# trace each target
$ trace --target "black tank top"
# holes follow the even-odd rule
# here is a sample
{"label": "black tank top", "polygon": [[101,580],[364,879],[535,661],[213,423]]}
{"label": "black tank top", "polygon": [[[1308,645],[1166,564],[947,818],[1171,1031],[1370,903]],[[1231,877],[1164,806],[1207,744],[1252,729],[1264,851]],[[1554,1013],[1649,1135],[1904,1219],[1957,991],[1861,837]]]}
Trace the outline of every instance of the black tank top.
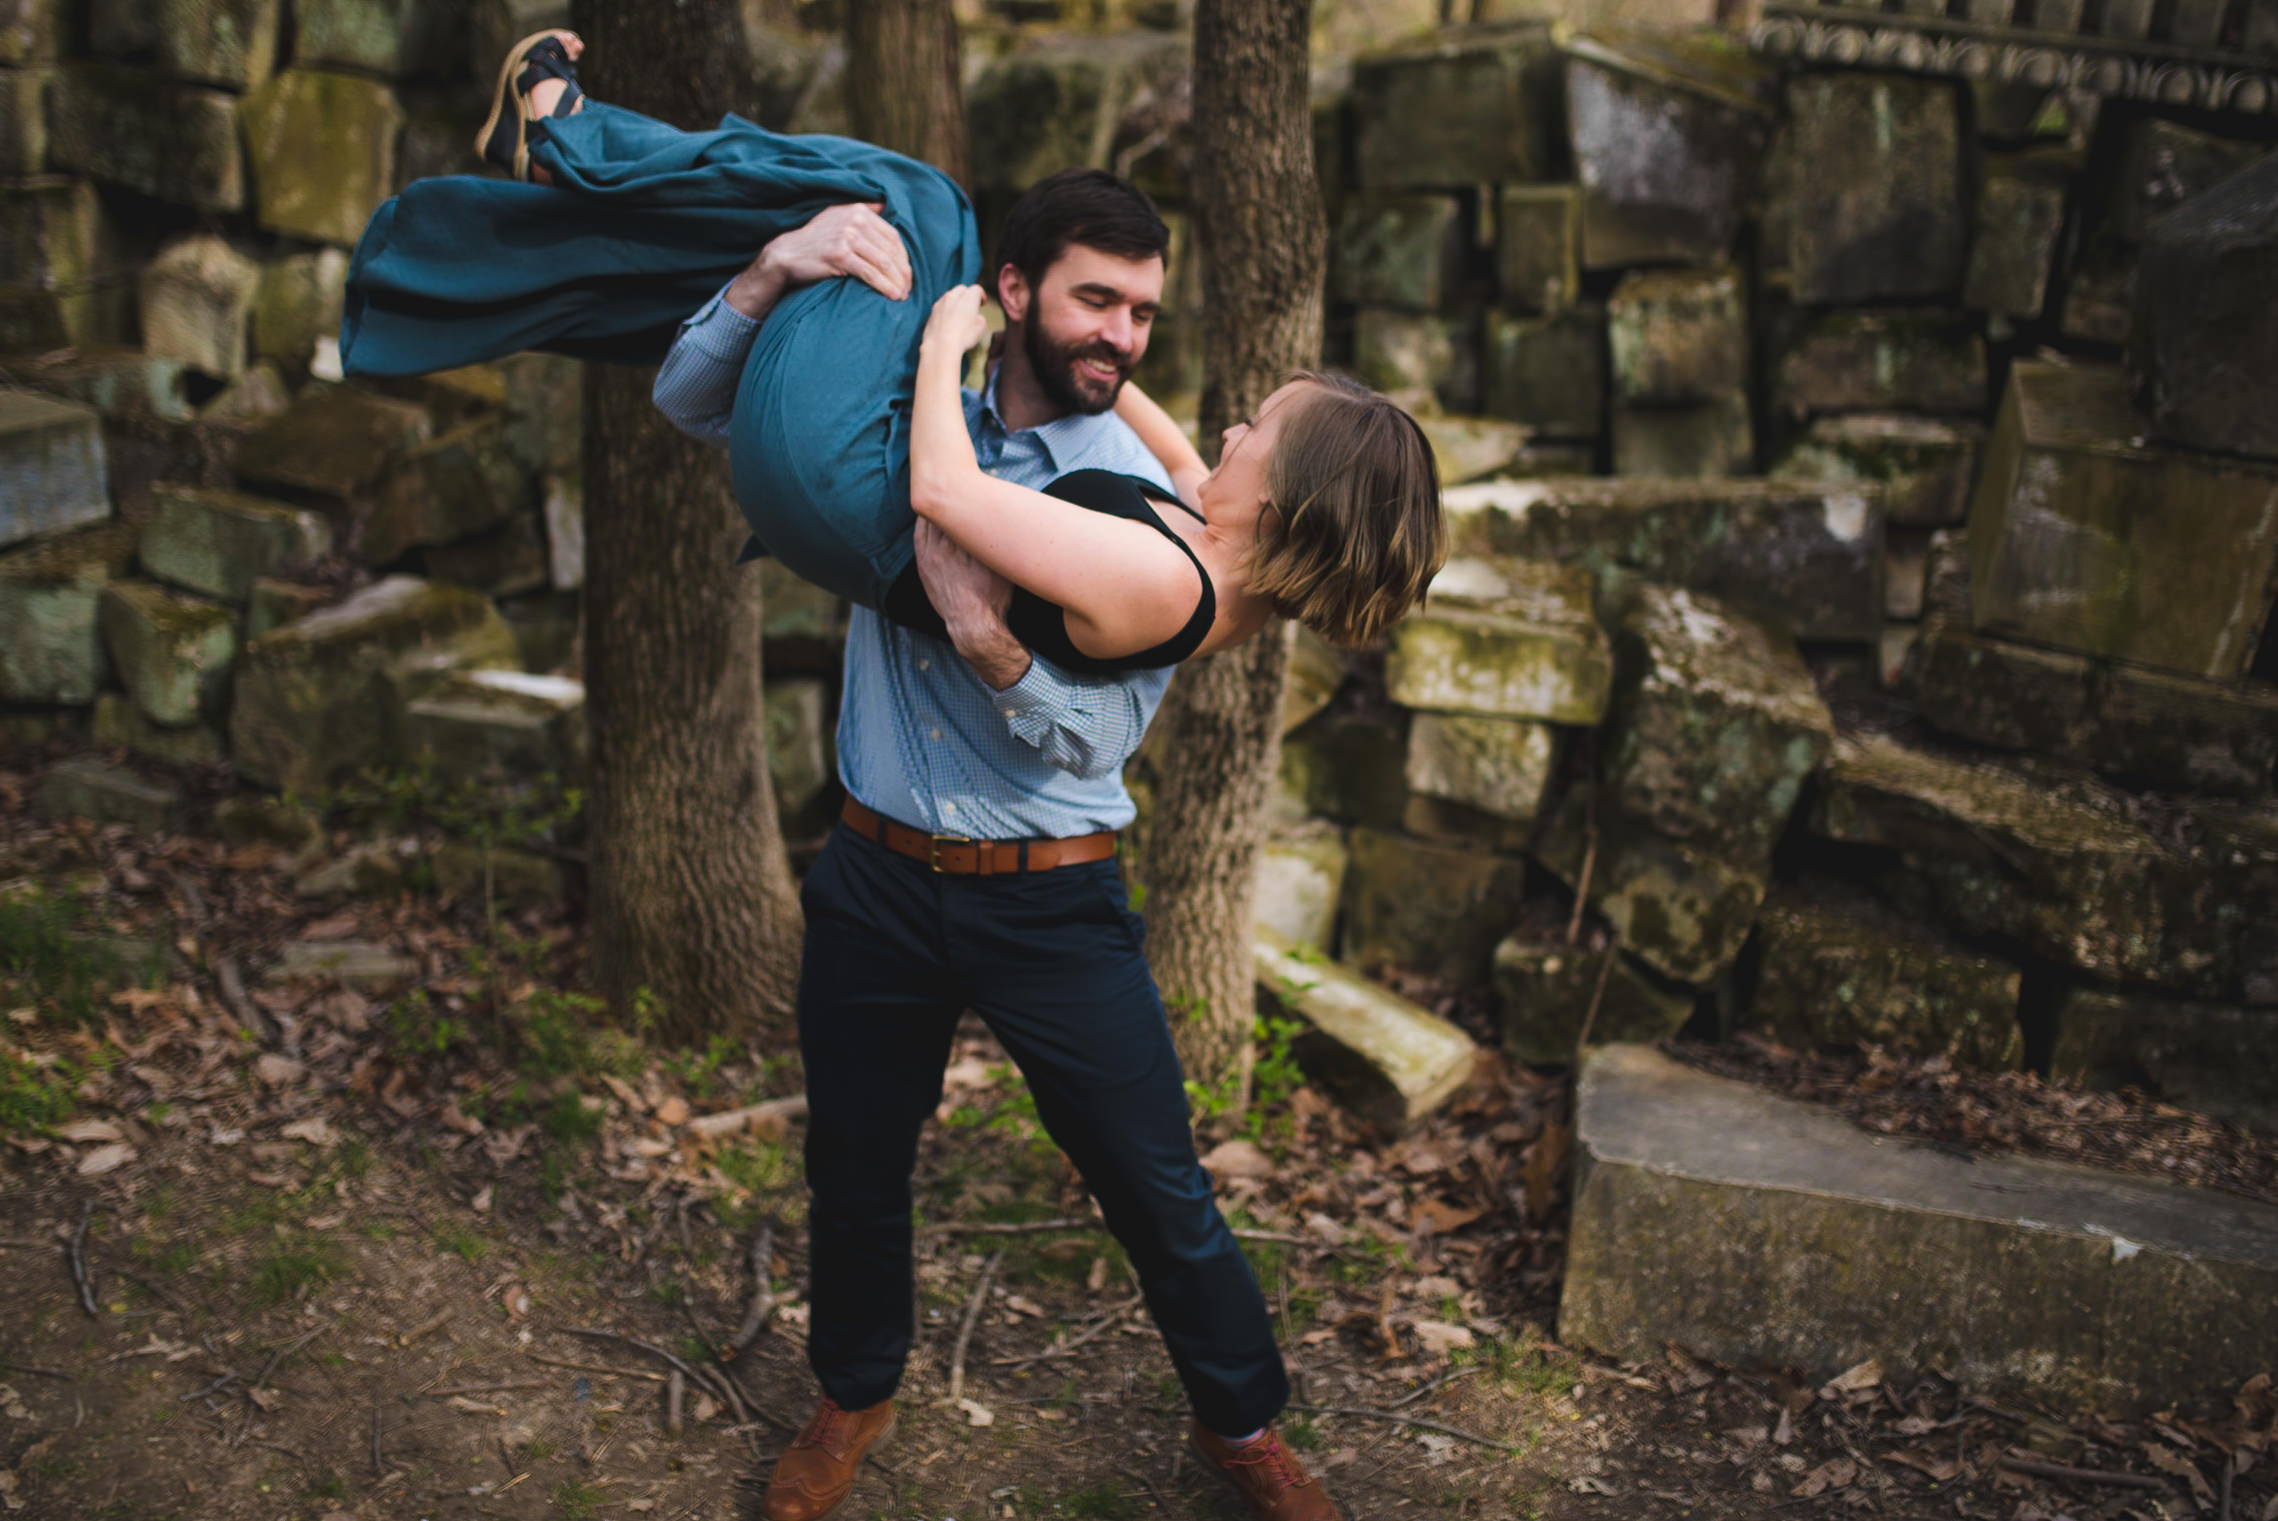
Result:
{"label": "black tank top", "polygon": [[[1104,470],[1081,470],[1059,477],[1044,488],[1046,493],[1094,511],[1146,524],[1173,541],[1195,566],[1200,592],[1193,612],[1177,634],[1150,649],[1107,659],[1090,656],[1077,649],[1067,634],[1063,609],[1021,588],[1014,587],[1006,621],[1011,631],[1029,650],[1066,670],[1086,674],[1104,674],[1174,665],[1190,657],[1206,638],[1216,620],[1215,593],[1210,577],[1192,548],[1156,511],[1152,499],[1161,499],[1199,519],[1198,515],[1144,479]],[[882,612],[890,619],[918,631],[946,638],[945,624],[928,599],[914,561],[896,580]]]}

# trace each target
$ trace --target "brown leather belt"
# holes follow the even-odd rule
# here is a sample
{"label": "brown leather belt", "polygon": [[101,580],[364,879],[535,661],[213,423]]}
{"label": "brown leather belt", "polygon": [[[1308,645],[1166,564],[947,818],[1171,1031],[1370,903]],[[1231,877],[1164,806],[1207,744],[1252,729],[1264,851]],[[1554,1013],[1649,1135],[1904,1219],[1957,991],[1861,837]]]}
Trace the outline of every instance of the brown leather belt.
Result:
{"label": "brown leather belt", "polygon": [[848,796],[842,809],[841,820],[853,831],[901,855],[926,863],[936,873],[985,876],[1049,870],[1061,866],[1095,862],[1111,858],[1116,850],[1116,832],[1105,831],[1074,837],[1003,841],[981,841],[955,836],[932,835],[884,817]]}

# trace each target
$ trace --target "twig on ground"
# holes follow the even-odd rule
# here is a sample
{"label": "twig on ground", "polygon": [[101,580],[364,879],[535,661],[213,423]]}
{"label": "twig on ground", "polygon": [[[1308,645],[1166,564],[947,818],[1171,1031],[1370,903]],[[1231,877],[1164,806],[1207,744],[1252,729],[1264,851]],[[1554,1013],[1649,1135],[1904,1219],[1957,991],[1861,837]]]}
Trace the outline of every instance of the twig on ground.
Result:
{"label": "twig on ground", "polygon": [[1578,942],[1586,908],[1599,843],[1595,805],[1595,790],[1592,789],[1586,801],[1586,847],[1577,881],[1574,906],[1566,931],[1566,943],[1570,946]]}
{"label": "twig on ground", "polygon": [[178,1397],[178,1402],[187,1402],[198,1399],[218,1391],[240,1376],[233,1370],[225,1372],[199,1388]]}
{"label": "twig on ground", "polygon": [[588,1339],[614,1342],[651,1355],[664,1362],[707,1391],[720,1394],[741,1421],[750,1419],[740,1392],[731,1379],[715,1380],[663,1347],[618,1333],[595,1328],[561,1327],[565,1334]]}
{"label": "twig on ground", "polygon": [[85,1242],[96,1203],[91,1196],[83,1199],[79,1219],[68,1244],[67,1257],[69,1269],[77,1290],[79,1304],[87,1317],[96,1319],[99,1314],[93,1291],[91,1272],[86,1256]]}
{"label": "twig on ground", "polygon": [[0,1369],[72,1382],[76,1382],[76,1376],[68,1371],[59,1370],[7,1361],[0,1361]]}
{"label": "twig on ground", "polygon": [[374,1474],[378,1475],[384,1472],[382,1441],[383,1433],[383,1413],[376,1395],[373,1404],[370,1437],[370,1458]]}
{"label": "twig on ground", "polygon": [[452,1308],[446,1308],[422,1323],[401,1333],[396,1340],[399,1347],[408,1348],[429,1334],[440,1329],[451,1321],[457,1311]]}
{"label": "twig on ground", "polygon": [[1389,1403],[1385,1408],[1389,1410],[1397,1410],[1436,1391],[1454,1380],[1470,1375],[1478,1370],[1472,1367],[1457,1369],[1439,1377]]}
{"label": "twig on ground", "polygon": [[[1015,1222],[940,1222],[928,1225],[919,1232],[920,1236],[961,1235],[1021,1235],[1067,1231],[1106,1233],[1107,1226],[1101,1220],[1068,1217],[1039,1221]],[[1239,1240],[1302,1246],[1321,1251],[1334,1251],[1333,1247],[1317,1238],[1296,1233],[1236,1228],[1232,1233]]]}
{"label": "twig on ground", "polygon": [[2030,1476],[2119,1487],[2150,1490],[2163,1490],[2170,1487],[2165,1479],[2125,1472],[2090,1469],[2007,1455],[1998,1460],[1998,1467]]}
{"label": "twig on ground", "polygon": [[676,1438],[682,1435],[684,1423],[683,1412],[685,1393],[685,1380],[678,1370],[673,1370],[667,1380],[665,1392],[665,1429],[667,1435]]}
{"label": "twig on ground", "polygon": [[662,1383],[666,1376],[660,1373],[603,1365],[556,1359],[526,1352],[524,1356],[530,1360],[547,1366],[588,1373]]}
{"label": "twig on ground", "polygon": [[1291,1404],[1284,1408],[1312,1414],[1333,1414],[1384,1421],[1436,1431],[1480,1445],[1513,1452],[1524,1450],[1515,1445],[1431,1420],[1397,1414],[1390,1411],[1362,1407],[1323,1406]]}
{"label": "twig on ground", "polygon": [[1143,1303],[1144,1294],[1137,1294],[1096,1314],[1096,1322],[1057,1347],[1018,1358],[993,1360],[992,1365],[1011,1368],[1071,1356],[1075,1350],[1120,1322],[1130,1311]]}
{"label": "twig on ground", "polygon": [[422,1396],[435,1399],[476,1394],[551,1388],[552,1380],[519,1380],[454,1386],[421,1391]]}
{"label": "twig on ground", "polygon": [[225,1005],[243,1026],[255,1031],[266,1044],[276,1041],[281,1033],[272,1019],[248,996],[238,964],[233,956],[225,953],[214,958],[214,970],[220,994]]}
{"label": "twig on ground", "polygon": [[986,1263],[964,1317],[954,1349],[946,1403],[955,1406],[962,1396],[965,1379],[966,1359],[969,1343],[986,1301],[988,1291],[1006,1250],[1000,1247]]}
{"label": "twig on ground", "polygon": [[754,1285],[752,1298],[743,1321],[719,1355],[723,1363],[733,1362],[764,1330],[775,1308],[775,1297],[772,1290],[770,1266],[773,1254],[774,1223],[771,1219],[762,1222],[756,1230],[748,1255]]}
{"label": "twig on ground", "polygon": [[808,1107],[804,1093],[718,1113],[696,1116],[684,1128],[689,1134],[708,1140],[718,1140],[744,1133],[771,1120],[788,1120],[805,1117]]}
{"label": "twig on ground", "polygon": [[1605,952],[1590,1002],[1576,1040],[1574,1065],[1578,1069],[1587,1050],[1589,1037],[1603,1000],[1611,970],[1619,951],[1619,935],[1609,934]]}
{"label": "twig on ground", "polygon": [[1118,1471],[1143,1486],[1164,1515],[1173,1517],[1177,1514],[1167,1499],[1151,1478],[1142,1471],[1122,1466]]}

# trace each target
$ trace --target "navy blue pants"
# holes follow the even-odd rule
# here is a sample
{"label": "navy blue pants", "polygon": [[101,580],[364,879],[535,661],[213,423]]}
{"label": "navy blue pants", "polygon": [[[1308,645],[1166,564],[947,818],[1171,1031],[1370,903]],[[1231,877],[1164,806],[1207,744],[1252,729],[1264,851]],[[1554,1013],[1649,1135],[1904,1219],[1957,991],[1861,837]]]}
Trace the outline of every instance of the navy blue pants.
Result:
{"label": "navy blue pants", "polygon": [[805,1164],[812,1197],[810,1363],[824,1391],[844,1408],[863,1408],[894,1394],[913,1338],[912,1174],[920,1128],[938,1104],[955,1024],[968,1006],[981,1016],[1026,1077],[1045,1128],[1077,1167],[1130,1260],[1199,1421],[1221,1436],[1247,1435],[1276,1417],[1289,1391],[1260,1287],[1219,1211],[1193,1146],[1181,1071],[1142,947],[1143,925],[1129,909],[1114,861],[999,877],[945,876],[840,826],[807,876],[802,894],[807,919],[798,1017],[810,1111]]}

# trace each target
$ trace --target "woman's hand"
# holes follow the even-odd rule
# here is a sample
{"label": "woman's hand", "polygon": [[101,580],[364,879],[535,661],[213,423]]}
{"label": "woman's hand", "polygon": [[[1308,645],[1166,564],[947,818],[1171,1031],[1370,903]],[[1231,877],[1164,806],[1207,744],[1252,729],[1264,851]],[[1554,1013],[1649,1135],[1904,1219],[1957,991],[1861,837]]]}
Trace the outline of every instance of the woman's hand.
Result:
{"label": "woman's hand", "polygon": [[950,288],[935,303],[922,339],[923,346],[949,354],[962,355],[988,336],[989,326],[982,309],[984,293],[979,285],[962,285]]}

